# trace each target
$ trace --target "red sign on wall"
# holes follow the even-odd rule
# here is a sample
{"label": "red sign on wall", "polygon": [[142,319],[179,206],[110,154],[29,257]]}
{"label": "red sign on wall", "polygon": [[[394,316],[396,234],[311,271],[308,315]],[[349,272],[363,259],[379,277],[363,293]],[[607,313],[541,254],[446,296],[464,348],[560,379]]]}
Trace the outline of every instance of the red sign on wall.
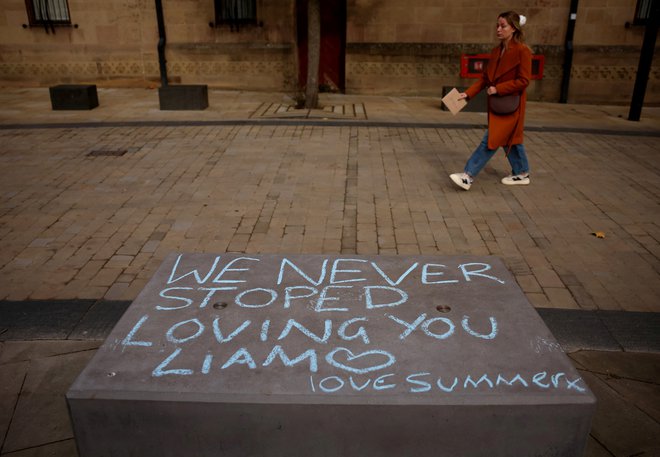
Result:
{"label": "red sign on wall", "polygon": [[[461,59],[461,69],[460,76],[463,78],[476,78],[480,77],[487,65],[490,58],[490,54],[462,54]],[[532,55],[532,74],[531,79],[541,80],[543,76],[544,60],[544,55]]]}

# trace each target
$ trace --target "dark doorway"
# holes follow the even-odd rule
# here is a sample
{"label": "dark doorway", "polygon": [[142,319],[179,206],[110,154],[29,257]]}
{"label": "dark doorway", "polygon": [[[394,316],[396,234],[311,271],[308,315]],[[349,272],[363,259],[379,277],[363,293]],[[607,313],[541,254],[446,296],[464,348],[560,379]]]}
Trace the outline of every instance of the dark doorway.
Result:
{"label": "dark doorway", "polygon": [[[346,0],[320,0],[321,31],[321,43],[319,73],[319,87],[322,92],[345,92],[345,58],[346,36]],[[308,26],[307,15],[307,0],[297,0],[297,32],[299,67],[299,86],[305,88],[307,77],[307,30]]]}

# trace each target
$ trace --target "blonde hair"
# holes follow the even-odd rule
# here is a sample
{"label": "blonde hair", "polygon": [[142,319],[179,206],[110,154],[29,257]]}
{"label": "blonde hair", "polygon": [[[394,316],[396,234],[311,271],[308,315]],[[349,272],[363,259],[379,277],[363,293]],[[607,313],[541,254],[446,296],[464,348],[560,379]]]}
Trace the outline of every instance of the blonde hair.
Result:
{"label": "blonde hair", "polygon": [[522,28],[520,16],[517,12],[513,11],[507,11],[498,15],[498,18],[502,18],[506,20],[509,25],[514,28],[514,33],[512,39],[517,42],[523,44],[525,43],[524,34]]}

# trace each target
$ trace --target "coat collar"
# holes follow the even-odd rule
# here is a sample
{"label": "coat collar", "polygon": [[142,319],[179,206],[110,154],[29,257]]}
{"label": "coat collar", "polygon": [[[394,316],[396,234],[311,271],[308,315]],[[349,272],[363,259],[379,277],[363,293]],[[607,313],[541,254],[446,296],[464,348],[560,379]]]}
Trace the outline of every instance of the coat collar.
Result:
{"label": "coat collar", "polygon": [[501,56],[501,47],[499,45],[492,50],[491,55],[491,64],[487,66],[489,80],[494,83],[502,75],[506,73],[520,64],[521,59],[519,50],[522,45],[513,41],[510,42],[506,51]]}

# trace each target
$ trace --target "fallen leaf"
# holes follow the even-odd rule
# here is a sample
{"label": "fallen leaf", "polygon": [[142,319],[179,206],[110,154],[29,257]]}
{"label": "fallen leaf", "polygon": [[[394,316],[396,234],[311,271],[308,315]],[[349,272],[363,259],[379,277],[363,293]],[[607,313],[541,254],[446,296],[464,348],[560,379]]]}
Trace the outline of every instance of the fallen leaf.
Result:
{"label": "fallen leaf", "polygon": [[598,232],[593,232],[592,235],[596,236],[598,238],[605,238],[605,233],[601,231],[596,231]]}

